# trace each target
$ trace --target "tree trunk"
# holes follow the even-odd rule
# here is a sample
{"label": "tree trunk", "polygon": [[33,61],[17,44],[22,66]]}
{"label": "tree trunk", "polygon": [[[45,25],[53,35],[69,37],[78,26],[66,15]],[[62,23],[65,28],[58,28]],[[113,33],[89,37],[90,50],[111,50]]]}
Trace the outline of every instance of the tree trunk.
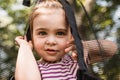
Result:
{"label": "tree trunk", "polygon": [[[87,30],[85,25],[83,25],[87,23],[85,22],[83,22],[83,18],[85,17],[85,13],[83,9],[80,10],[80,11],[75,14],[78,27],[78,29],[80,33],[80,35],[81,35],[83,39],[87,37],[87,35],[85,35],[86,31]],[[85,0],[85,2],[83,4],[88,14],[90,14],[94,7],[95,1],[96,0]]]}

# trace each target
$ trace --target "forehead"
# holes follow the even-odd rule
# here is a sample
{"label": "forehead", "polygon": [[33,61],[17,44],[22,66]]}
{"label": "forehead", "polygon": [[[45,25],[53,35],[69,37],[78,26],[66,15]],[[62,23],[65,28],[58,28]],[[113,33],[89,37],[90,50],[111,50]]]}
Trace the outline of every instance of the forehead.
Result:
{"label": "forehead", "polygon": [[57,14],[62,16],[65,17],[65,13],[63,9],[61,8],[46,8],[42,7],[37,9],[36,9],[33,15],[37,15],[35,16],[39,15],[43,15],[52,14]]}
{"label": "forehead", "polygon": [[65,26],[66,28],[67,24],[67,20],[66,19],[64,10],[60,8],[56,9],[55,9],[41,8],[37,10],[36,9],[35,16],[33,22],[33,27],[35,27],[39,25],[43,25],[46,26],[44,25],[49,26],[53,26],[51,25],[58,26]]}

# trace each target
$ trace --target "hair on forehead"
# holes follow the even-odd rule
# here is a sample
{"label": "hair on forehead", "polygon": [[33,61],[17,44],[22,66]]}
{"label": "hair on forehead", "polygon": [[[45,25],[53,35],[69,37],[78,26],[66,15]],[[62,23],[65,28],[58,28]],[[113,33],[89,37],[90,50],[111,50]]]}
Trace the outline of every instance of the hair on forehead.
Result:
{"label": "hair on forehead", "polygon": [[57,0],[38,0],[37,5],[36,3],[36,7],[40,7],[49,8],[60,8],[61,7],[62,8],[63,7],[59,1]]}
{"label": "hair on forehead", "polygon": [[[54,10],[58,11],[61,10],[59,11],[64,10],[62,4],[57,0],[38,0],[36,4],[33,8],[32,12],[30,16],[30,23],[29,21],[30,25],[30,29],[32,33],[33,27],[33,22],[35,18],[36,16],[37,18],[37,16],[42,14],[42,9],[49,9],[47,10],[50,11]],[[67,23],[66,22],[66,26],[68,23],[66,17],[65,18]],[[65,15],[65,13],[62,14]],[[47,13],[46,11],[45,13]],[[43,10],[43,11],[44,11],[45,10]]]}
{"label": "hair on forehead", "polygon": [[[54,9],[58,10],[59,9],[63,9],[63,7],[61,3],[57,0],[38,0],[36,5],[34,7],[31,14],[30,19],[31,17],[30,21],[34,19],[36,16],[37,15],[42,13],[42,11],[41,13],[42,9],[52,9],[50,10]],[[39,12],[39,10],[40,10],[40,11]]]}

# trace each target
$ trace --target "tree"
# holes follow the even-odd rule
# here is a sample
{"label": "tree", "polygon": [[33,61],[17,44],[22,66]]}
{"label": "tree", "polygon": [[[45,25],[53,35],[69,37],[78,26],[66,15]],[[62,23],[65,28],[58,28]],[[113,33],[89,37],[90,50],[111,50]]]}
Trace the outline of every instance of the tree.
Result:
{"label": "tree", "polygon": [[[19,4],[18,1],[12,0],[0,0],[0,11],[1,15],[0,22],[0,37],[1,35],[0,42],[0,80],[7,80],[5,79],[9,77],[8,76],[12,75],[10,74],[14,72],[15,65],[17,53],[17,48],[15,44],[15,40],[14,42],[15,37],[19,35],[23,35],[24,31],[23,29],[24,29],[26,24],[25,24],[27,20],[27,19],[26,15],[27,16],[29,12],[29,8],[28,10],[27,7],[22,6],[22,4]],[[20,7],[17,7],[18,6]]]}
{"label": "tree", "polygon": [[[14,38],[18,35],[24,35],[24,32],[26,24],[27,23],[30,11],[31,8],[23,6],[22,4],[22,0],[0,0],[0,16],[1,14],[0,23],[0,63],[0,80],[6,80],[6,76],[8,78],[9,75],[14,72],[15,65],[17,53],[17,49],[18,49],[14,43]],[[114,18],[114,14],[119,7],[120,2],[116,0],[69,0],[72,5],[76,15],[77,23],[79,29],[80,35],[81,35],[83,40],[89,40],[94,39],[94,36],[92,31],[89,25],[89,23],[84,11],[83,10],[81,6],[80,1],[83,3],[93,23],[93,26],[97,35],[99,39],[111,39],[111,35],[112,36],[112,40],[114,39],[115,42],[119,44],[117,45],[120,46],[119,37],[120,29],[119,31],[120,25],[114,25],[118,23],[112,18]],[[106,79],[110,80],[112,75],[119,75],[120,72],[118,68],[120,67],[119,64],[117,67],[113,66],[112,66],[109,68],[107,67],[113,64],[115,65],[116,64],[117,66],[118,62],[114,63],[115,61],[119,61],[119,57],[120,55],[119,53],[114,56],[108,61],[105,61],[105,65],[106,63],[104,70],[103,68],[99,69],[104,72],[102,74],[98,71],[97,75],[98,73],[102,78],[104,75],[104,79]],[[114,31],[114,28],[117,28],[116,33],[113,34],[118,34],[113,36],[110,32]],[[100,68],[99,66],[103,64],[100,63],[95,63],[97,64],[93,64],[93,66],[97,66]],[[120,17],[117,16],[118,22],[120,18]],[[113,80],[116,78],[114,76],[114,78]],[[110,73],[109,74],[109,75],[106,74]],[[115,79],[118,80],[120,79]],[[104,3],[106,4],[103,4]],[[107,72],[109,73],[106,73]]]}

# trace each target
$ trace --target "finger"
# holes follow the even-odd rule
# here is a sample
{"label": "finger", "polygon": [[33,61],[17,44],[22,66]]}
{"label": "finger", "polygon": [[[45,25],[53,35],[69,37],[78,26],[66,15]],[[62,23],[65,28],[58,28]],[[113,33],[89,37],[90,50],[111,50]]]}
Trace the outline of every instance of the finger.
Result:
{"label": "finger", "polygon": [[23,36],[17,36],[15,39],[16,41],[20,39],[23,39]]}
{"label": "finger", "polygon": [[19,38],[23,38],[20,36],[19,36],[15,38],[15,45],[19,46]]}
{"label": "finger", "polygon": [[77,53],[73,51],[71,57],[75,60],[77,60]]}
{"label": "finger", "polygon": [[76,49],[75,45],[70,45],[72,46],[67,47],[65,50],[66,53],[70,51],[72,51]]}
{"label": "finger", "polygon": [[33,49],[33,45],[31,40],[29,41],[28,42],[29,46],[30,44],[31,49]]}
{"label": "finger", "polygon": [[15,45],[18,45],[18,43],[15,39]]}
{"label": "finger", "polygon": [[19,36],[15,38],[15,44],[18,45],[20,44],[22,38],[23,41],[23,37],[21,36]]}
{"label": "finger", "polygon": [[28,41],[27,40],[27,37],[25,36],[24,35],[24,40]]}
{"label": "finger", "polygon": [[20,39],[24,39],[23,38],[22,36],[19,36],[15,38],[15,41],[18,43]]}

